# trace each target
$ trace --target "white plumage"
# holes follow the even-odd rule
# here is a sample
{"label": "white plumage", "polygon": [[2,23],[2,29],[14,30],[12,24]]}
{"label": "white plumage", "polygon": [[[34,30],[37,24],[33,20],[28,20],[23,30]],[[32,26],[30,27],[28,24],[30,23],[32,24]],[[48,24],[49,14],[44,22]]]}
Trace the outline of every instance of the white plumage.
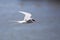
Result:
{"label": "white plumage", "polygon": [[21,21],[17,21],[15,22],[21,23],[25,23],[29,20],[33,21],[32,20],[31,15],[32,17],[31,13],[20,11],[18,12],[21,13],[25,15],[23,20]]}

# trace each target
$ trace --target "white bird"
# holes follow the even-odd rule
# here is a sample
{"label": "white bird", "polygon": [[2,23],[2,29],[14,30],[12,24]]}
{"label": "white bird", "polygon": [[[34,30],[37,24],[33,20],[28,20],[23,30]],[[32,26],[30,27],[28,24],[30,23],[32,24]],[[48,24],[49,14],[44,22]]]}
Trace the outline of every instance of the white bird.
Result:
{"label": "white bird", "polygon": [[21,13],[25,15],[24,19],[21,21],[17,21],[15,22],[22,23],[33,23],[35,20],[30,16],[32,16],[31,13],[26,12],[22,11],[19,11],[19,13]]}

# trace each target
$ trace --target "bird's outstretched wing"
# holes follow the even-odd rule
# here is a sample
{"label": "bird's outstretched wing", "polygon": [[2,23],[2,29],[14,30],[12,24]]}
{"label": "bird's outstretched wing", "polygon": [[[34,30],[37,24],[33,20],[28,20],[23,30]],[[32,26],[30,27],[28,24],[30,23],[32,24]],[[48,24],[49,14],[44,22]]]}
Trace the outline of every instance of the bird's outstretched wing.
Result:
{"label": "bird's outstretched wing", "polygon": [[14,21],[19,23],[23,23],[27,22],[23,20],[21,21]]}
{"label": "bird's outstretched wing", "polygon": [[24,20],[26,21],[32,18],[30,17],[32,16],[31,13],[26,12],[22,11],[19,11],[19,13],[21,13],[25,15]]}

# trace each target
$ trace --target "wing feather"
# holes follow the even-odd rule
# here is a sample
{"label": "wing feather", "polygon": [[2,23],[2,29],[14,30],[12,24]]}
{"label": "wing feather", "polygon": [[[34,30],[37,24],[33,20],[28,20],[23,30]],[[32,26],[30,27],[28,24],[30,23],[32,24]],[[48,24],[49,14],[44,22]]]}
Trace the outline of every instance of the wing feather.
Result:
{"label": "wing feather", "polygon": [[32,17],[31,13],[20,11],[18,12],[21,13],[25,15],[24,20],[28,20],[31,19],[31,15]]}

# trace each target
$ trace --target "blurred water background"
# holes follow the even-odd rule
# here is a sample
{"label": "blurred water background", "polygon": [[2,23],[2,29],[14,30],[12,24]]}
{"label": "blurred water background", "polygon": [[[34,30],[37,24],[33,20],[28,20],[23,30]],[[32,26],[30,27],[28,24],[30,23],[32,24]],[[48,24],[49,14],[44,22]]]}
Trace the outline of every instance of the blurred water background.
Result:
{"label": "blurred water background", "polygon": [[[60,28],[60,3],[57,1],[36,1],[32,0],[34,1],[30,0],[31,1],[27,0],[0,0],[0,40],[60,40],[60,30],[59,32]],[[21,14],[17,11],[21,11],[19,10],[23,11],[30,12],[33,16],[34,19],[40,22],[40,23],[25,24],[20,24],[13,22],[10,21],[21,20],[23,20],[24,15]]]}

